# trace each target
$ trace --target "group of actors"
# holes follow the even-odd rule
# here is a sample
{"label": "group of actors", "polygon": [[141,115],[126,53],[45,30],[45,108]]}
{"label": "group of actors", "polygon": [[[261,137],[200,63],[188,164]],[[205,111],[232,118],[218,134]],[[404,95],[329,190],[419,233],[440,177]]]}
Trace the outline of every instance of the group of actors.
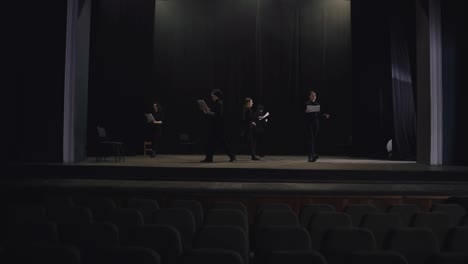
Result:
{"label": "group of actors", "polygon": [[[212,107],[200,107],[200,109],[209,121],[208,137],[205,150],[205,158],[201,162],[211,163],[213,160],[214,153],[217,148],[222,147],[229,158],[230,163],[236,161],[236,156],[229,145],[225,135],[225,116],[222,90],[216,89],[211,92]],[[253,102],[252,98],[244,98],[242,126],[242,134],[248,144],[250,155],[252,160],[261,160],[257,156],[257,149],[258,143],[263,145],[265,129],[268,121],[269,113],[264,113],[264,109],[263,105],[258,105],[256,111],[253,110]],[[318,111],[311,111],[308,106],[312,105],[319,106],[318,102],[316,102],[317,94],[311,89],[307,94],[307,100],[304,106],[304,123],[307,140],[308,162],[315,162],[319,157],[316,152],[316,142],[319,130],[319,118],[329,118],[329,114],[323,114]],[[163,119],[162,110],[160,104],[156,102],[153,105],[152,115],[154,119],[147,122],[152,131],[152,150],[149,157],[155,157],[158,150],[162,134]],[[265,155],[262,151],[260,156]]]}

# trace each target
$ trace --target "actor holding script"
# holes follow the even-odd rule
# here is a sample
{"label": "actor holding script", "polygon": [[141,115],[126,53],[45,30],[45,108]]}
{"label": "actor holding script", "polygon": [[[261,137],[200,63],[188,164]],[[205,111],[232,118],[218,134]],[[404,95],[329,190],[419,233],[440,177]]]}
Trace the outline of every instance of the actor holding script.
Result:
{"label": "actor holding script", "polygon": [[226,153],[229,157],[229,161],[232,162],[236,160],[235,156],[230,149],[225,137],[224,121],[224,105],[222,99],[223,95],[221,90],[216,89],[211,92],[211,98],[214,103],[212,109],[208,108],[204,102],[200,100],[198,102],[200,109],[209,119],[209,124],[210,126],[208,130],[209,132],[206,148],[206,158],[200,162],[213,162],[213,158],[214,152],[217,146],[220,145],[225,149]]}
{"label": "actor holding script", "polygon": [[256,156],[256,128],[258,120],[257,119],[253,110],[252,111],[253,101],[251,98],[245,98],[244,102],[243,111],[243,134],[247,142],[249,149],[250,154],[251,156],[251,160],[259,160]]}
{"label": "actor holding script", "polygon": [[152,158],[156,157],[156,154],[159,150],[159,146],[161,139],[162,133],[163,119],[163,115],[161,106],[158,102],[154,102],[152,111],[149,112],[151,113],[146,113],[145,115],[148,123],[151,136],[152,146],[152,151],[150,155]]}
{"label": "actor holding script", "polygon": [[320,113],[320,104],[316,100],[317,97],[315,91],[311,90],[307,93],[308,97],[308,101],[305,104],[304,109],[305,129],[307,142],[308,160],[310,162],[315,162],[319,157],[316,152],[316,146],[317,138],[319,130],[319,118],[323,116],[328,119],[330,115]]}

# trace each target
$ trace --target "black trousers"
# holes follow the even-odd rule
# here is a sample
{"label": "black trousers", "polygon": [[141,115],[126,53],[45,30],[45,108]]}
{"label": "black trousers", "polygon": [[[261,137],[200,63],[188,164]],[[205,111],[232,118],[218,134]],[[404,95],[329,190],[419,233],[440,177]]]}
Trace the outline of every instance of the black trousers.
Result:
{"label": "black trousers", "polygon": [[262,156],[266,154],[266,148],[265,133],[263,132],[256,132],[256,150],[259,155]]}
{"label": "black trousers", "polygon": [[209,135],[208,140],[207,138],[206,153],[206,160],[213,160],[214,153],[218,146],[222,147],[227,155],[228,155],[231,159],[234,155],[225,137],[224,132],[225,131],[219,130],[212,130]]}
{"label": "black trousers", "polygon": [[162,133],[159,131],[152,133],[152,139],[151,137],[152,143],[152,149],[153,155],[156,155],[159,150],[159,146],[161,139]]}
{"label": "black trousers", "polygon": [[311,159],[317,156],[316,147],[317,138],[319,130],[319,123],[318,119],[306,123],[306,136],[308,156],[310,160]]}
{"label": "black trousers", "polygon": [[252,129],[251,127],[246,130],[246,138],[250,153],[251,157],[255,157],[256,155],[257,140],[257,136],[253,128]]}

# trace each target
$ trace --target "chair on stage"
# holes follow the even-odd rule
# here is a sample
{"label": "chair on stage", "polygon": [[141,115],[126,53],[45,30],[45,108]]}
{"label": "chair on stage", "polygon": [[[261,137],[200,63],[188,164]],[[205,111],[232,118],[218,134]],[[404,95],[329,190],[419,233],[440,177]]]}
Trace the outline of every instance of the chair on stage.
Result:
{"label": "chair on stage", "polygon": [[110,140],[104,127],[98,125],[97,127],[98,137],[98,152],[96,157],[96,161],[105,160],[106,157],[111,155],[114,156],[114,160],[117,162],[121,161],[125,161],[125,157],[124,146],[123,142],[119,141],[114,141]]}
{"label": "chair on stage", "polygon": [[189,148],[190,147],[196,144],[195,139],[194,141],[190,135],[191,134],[185,133],[179,133],[178,135],[179,143],[182,147],[182,149],[184,154],[188,152]]}
{"label": "chair on stage", "polygon": [[150,141],[144,141],[144,148],[143,155],[148,155],[152,153],[152,142]]}

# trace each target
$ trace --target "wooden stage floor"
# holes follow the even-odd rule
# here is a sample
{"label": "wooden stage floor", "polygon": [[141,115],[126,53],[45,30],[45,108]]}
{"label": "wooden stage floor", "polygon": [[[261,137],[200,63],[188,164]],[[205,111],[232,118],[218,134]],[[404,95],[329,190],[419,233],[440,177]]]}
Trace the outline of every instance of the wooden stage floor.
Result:
{"label": "wooden stage floor", "polygon": [[200,155],[161,155],[155,158],[144,156],[127,156],[124,162],[115,162],[113,158],[97,162],[93,156],[84,161],[70,164],[33,164],[11,165],[10,172],[1,183],[6,187],[7,185],[17,188],[39,187],[44,188],[83,188],[133,189],[167,191],[181,190],[190,192],[265,193],[348,195],[354,194],[383,195],[468,195],[468,167],[437,166],[433,167],[414,162],[366,159],[347,157],[321,157],[316,163],[308,163],[305,156],[268,156],[259,161],[251,161],[248,156],[239,156],[236,162],[230,163],[225,155],[217,155],[214,163],[199,163],[204,157]]}

